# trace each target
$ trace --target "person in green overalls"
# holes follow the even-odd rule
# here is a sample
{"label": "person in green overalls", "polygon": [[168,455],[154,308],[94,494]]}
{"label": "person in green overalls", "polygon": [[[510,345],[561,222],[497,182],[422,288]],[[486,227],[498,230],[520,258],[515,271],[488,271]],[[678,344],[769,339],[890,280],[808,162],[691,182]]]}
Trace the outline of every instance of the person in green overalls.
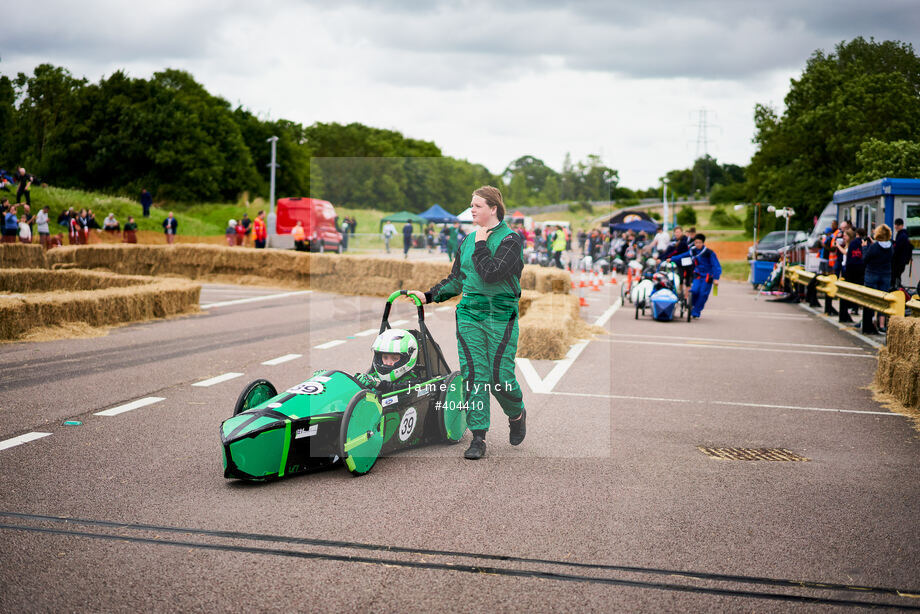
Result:
{"label": "person in green overalls", "polygon": [[490,425],[490,393],[496,398],[509,420],[511,445],[518,445],[524,440],[526,432],[526,416],[521,389],[516,379],[514,369],[518,338],[518,316],[520,293],[520,278],[523,267],[523,239],[503,221],[505,210],[501,192],[493,186],[483,186],[473,193],[471,204],[473,221],[479,228],[463,240],[449,276],[425,292],[409,291],[425,303],[441,302],[462,293],[462,298],[456,309],[457,334],[461,371],[465,380],[464,402],[467,406],[467,421],[474,438],[463,456],[468,459],[479,459],[486,453],[485,437]]}

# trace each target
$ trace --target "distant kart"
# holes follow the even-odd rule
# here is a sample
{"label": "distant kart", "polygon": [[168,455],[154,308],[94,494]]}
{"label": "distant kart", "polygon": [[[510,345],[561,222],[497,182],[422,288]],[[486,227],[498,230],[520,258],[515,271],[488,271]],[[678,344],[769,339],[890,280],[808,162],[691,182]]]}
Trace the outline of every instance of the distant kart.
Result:
{"label": "distant kart", "polygon": [[679,276],[671,274],[675,272],[668,267],[667,271],[656,272],[651,278],[644,278],[635,286],[632,300],[635,305],[635,319],[639,318],[640,313],[644,316],[647,309],[651,312],[652,318],[658,321],[672,321],[675,316],[675,312],[679,311],[679,318],[683,319],[686,313],[687,322],[691,321],[690,301],[684,299],[682,290],[675,280],[679,280]]}
{"label": "distant kart", "polygon": [[[419,350],[412,386],[380,394],[361,385],[351,373],[338,370],[319,370],[311,378],[280,393],[265,379],[255,380],[245,387],[238,399],[232,417],[221,423],[220,434],[223,452],[224,477],[255,481],[262,481],[342,464],[356,477],[369,472],[380,456],[431,443],[455,443],[461,439],[467,427],[462,395],[463,381],[460,372],[450,370],[439,347],[425,325],[423,305],[416,297],[409,295],[417,305],[419,329],[410,331],[417,339]],[[380,333],[390,328],[388,318],[393,300],[407,294],[404,289],[390,295],[384,308]]]}

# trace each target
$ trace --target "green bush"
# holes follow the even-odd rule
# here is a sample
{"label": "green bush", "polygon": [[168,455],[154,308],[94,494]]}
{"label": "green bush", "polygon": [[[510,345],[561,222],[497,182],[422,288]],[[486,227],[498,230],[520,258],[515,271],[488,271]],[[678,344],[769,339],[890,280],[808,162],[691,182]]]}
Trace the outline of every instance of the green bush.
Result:
{"label": "green bush", "polygon": [[650,217],[653,219],[661,221],[661,214],[656,211],[654,211],[650,213]]}
{"label": "green bush", "polygon": [[697,224],[697,216],[695,211],[692,206],[684,204],[679,210],[677,216],[677,223],[682,226],[691,226]]}
{"label": "green bush", "polygon": [[737,228],[742,226],[742,220],[738,217],[730,213],[723,207],[720,205],[715,207],[710,218],[710,226],[717,228]]}
{"label": "green bush", "polygon": [[594,213],[594,207],[590,203],[582,201],[583,202],[569,203],[568,208],[569,212],[576,213],[583,211],[589,214]]}
{"label": "green bush", "polygon": [[714,205],[719,204],[735,203],[747,200],[747,183],[737,182],[725,185],[719,183],[713,187],[709,197],[709,202]]}

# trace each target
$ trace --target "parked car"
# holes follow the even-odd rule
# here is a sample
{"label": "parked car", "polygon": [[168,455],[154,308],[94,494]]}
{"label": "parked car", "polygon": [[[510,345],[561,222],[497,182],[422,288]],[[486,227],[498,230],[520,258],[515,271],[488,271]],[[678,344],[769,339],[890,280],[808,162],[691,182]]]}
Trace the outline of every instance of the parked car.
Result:
{"label": "parked car", "polygon": [[831,201],[823,210],[807,240],[807,246],[809,250],[817,250],[821,248],[819,244],[823,239],[824,231],[831,226],[832,222],[837,219],[837,205]]}
{"label": "parked car", "polygon": [[[342,237],[336,226],[336,213],[333,205],[327,201],[304,197],[277,199],[277,212],[276,231],[279,237],[288,237],[299,219],[302,223],[309,248],[312,252],[343,252]],[[293,239],[291,238],[289,247],[293,247]]]}
{"label": "parked car", "polygon": [[[770,232],[757,242],[756,248],[757,260],[766,261],[779,261],[782,257],[783,252],[789,250],[788,262],[804,262],[806,248],[808,241],[808,234],[800,230],[791,230],[787,233],[782,230]],[[755,248],[751,247],[748,253],[748,260],[752,260]]]}

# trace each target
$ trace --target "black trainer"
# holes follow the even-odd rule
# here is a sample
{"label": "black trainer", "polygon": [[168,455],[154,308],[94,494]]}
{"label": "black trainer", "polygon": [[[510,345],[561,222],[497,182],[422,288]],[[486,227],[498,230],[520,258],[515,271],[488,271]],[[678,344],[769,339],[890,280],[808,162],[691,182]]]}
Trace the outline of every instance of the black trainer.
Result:
{"label": "black trainer", "polygon": [[478,460],[484,456],[486,449],[486,445],[484,437],[475,433],[469,448],[464,452],[464,458],[472,460]]}
{"label": "black trainer", "polygon": [[509,435],[509,441],[511,445],[516,446],[524,441],[526,434],[526,410],[522,409],[519,419],[509,419],[509,426],[510,430]]}

